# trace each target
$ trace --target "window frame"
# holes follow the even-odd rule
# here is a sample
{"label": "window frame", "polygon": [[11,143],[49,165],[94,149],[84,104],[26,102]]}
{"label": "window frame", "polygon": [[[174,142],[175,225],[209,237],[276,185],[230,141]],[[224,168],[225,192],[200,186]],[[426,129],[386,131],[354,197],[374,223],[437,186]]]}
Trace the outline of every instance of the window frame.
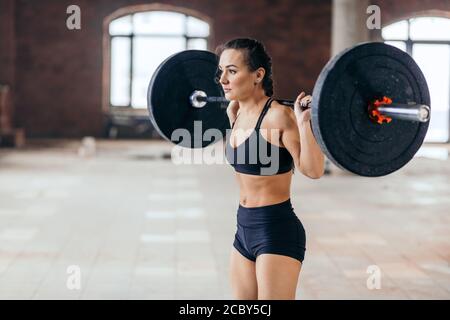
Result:
{"label": "window frame", "polygon": [[[110,101],[111,79],[111,36],[109,32],[109,26],[111,22],[121,17],[138,13],[153,11],[162,11],[178,13],[193,17],[203,21],[209,25],[209,37],[189,37],[192,39],[206,39],[207,43],[207,50],[211,50],[214,39],[214,26],[213,19],[206,15],[198,11],[186,8],[165,4],[153,3],[151,4],[143,4],[124,7],[118,9],[107,16],[103,20],[103,51],[102,55],[103,59],[102,66],[102,112],[105,116],[106,126],[110,126],[111,122],[115,123],[117,121],[125,123],[130,121],[130,118],[136,119],[140,121],[148,121],[148,112],[147,108],[134,108],[130,106],[112,106]],[[164,35],[165,38],[170,35]]]}
{"label": "window frame", "polygon": [[[412,40],[410,36],[411,22],[412,19],[429,18],[443,18],[450,19],[450,17],[435,16],[429,15],[420,15],[422,16],[417,16],[401,19],[390,23],[383,26],[382,29],[391,25],[399,22],[406,21],[407,23],[407,40],[402,39],[398,39],[392,38],[385,39],[382,34],[380,29],[380,36],[383,42],[401,42],[405,43],[406,51],[412,58],[413,54],[413,44],[429,44],[448,45],[450,48],[450,40]],[[447,140],[442,143],[450,143],[450,104],[449,106],[449,116],[448,123],[449,123]],[[449,82],[449,102],[450,100],[450,80]],[[448,73],[450,78],[450,67]]]}
{"label": "window frame", "polygon": [[[135,110],[138,109],[146,109],[144,108],[139,108],[132,105],[133,95],[134,60],[133,57],[134,53],[135,39],[138,38],[184,38],[186,45],[186,49],[188,48],[188,44],[190,40],[196,40],[198,39],[205,40],[208,45],[209,36],[204,37],[194,36],[188,36],[188,19],[189,15],[176,12],[184,17],[184,24],[182,33],[178,34],[147,34],[135,33],[133,29],[130,34],[124,35],[126,34],[113,35],[109,34],[110,40],[110,48],[112,48],[112,43],[115,38],[125,38],[129,39],[130,43],[130,50],[129,81],[130,85],[128,94],[129,94],[129,105],[112,105],[111,101],[111,97],[109,97],[109,102],[110,108],[127,108]],[[155,10],[150,11],[136,12],[129,15],[132,21],[134,20],[134,15],[139,13],[154,12],[166,12],[168,11]],[[110,87],[109,89],[111,93],[112,82],[110,78]],[[111,61],[110,63],[110,69],[111,67]]]}

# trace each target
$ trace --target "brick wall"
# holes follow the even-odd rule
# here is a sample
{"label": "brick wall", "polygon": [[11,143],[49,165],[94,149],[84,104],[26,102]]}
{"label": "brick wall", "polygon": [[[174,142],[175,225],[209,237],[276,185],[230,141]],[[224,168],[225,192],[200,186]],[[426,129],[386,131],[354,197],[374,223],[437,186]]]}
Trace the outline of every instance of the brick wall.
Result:
{"label": "brick wall", "polygon": [[14,20],[14,0],[1,0],[0,3],[0,84],[12,86],[14,82],[15,39]]}

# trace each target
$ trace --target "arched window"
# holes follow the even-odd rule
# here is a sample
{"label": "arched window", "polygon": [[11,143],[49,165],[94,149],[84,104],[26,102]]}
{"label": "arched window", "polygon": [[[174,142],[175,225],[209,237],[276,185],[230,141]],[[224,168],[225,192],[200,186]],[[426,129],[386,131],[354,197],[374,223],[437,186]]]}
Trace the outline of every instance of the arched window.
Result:
{"label": "arched window", "polygon": [[206,50],[210,29],[207,23],[195,17],[176,12],[164,11],[147,11],[125,15],[110,22],[109,26],[110,48],[110,80],[109,101],[110,107],[146,108],[147,104],[146,98],[148,86],[153,73],[159,64],[166,58],[172,54],[187,49],[197,49]]}
{"label": "arched window", "polygon": [[425,76],[430,90],[432,111],[430,125],[425,142],[449,142],[450,102],[450,19],[438,17],[418,17],[397,22],[387,26],[382,29],[382,36],[386,43],[398,47],[411,55],[418,64]]}

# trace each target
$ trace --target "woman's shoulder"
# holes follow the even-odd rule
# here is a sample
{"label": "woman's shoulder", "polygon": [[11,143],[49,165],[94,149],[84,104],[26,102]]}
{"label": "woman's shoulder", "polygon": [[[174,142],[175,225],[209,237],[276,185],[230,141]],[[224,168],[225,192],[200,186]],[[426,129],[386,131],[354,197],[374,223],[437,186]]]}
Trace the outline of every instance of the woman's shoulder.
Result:
{"label": "woman's shoulder", "polygon": [[295,113],[292,107],[281,104],[274,100],[272,103],[270,108],[266,115],[268,126],[274,128],[286,128],[291,126],[291,125],[296,123]]}

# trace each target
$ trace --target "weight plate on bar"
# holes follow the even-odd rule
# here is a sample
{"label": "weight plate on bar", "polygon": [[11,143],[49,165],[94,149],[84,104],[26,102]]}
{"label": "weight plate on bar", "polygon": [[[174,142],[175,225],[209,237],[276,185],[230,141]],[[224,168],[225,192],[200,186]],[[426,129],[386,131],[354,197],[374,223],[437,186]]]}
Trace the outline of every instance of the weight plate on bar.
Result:
{"label": "weight plate on bar", "polygon": [[203,148],[220,139],[213,139],[209,140],[204,138],[205,131],[209,129],[218,129],[221,133],[221,138],[225,137],[226,131],[229,126],[229,121],[225,111],[219,103],[208,103],[204,108],[195,108],[190,105],[189,96],[196,90],[202,90],[209,96],[224,96],[221,86],[215,83],[214,79],[216,74],[218,64],[217,57],[214,53],[200,50],[186,50],[173,55],[168,58],[157,68],[150,82],[148,92],[148,109],[151,122],[162,137],[182,147],[195,148]]}
{"label": "weight plate on bar", "polygon": [[394,103],[406,104],[410,103],[430,105],[429,91],[423,74],[411,56],[397,48],[383,43],[364,43],[345,50],[329,61],[322,71],[314,87],[312,105],[312,120],[313,130],[317,141],[328,158],[341,168],[359,175],[371,177],[383,176],[398,170],[411,160],[422,144],[430,122],[425,123],[394,119],[388,124],[377,124],[370,120],[368,114],[369,103],[384,96],[391,98]]}

